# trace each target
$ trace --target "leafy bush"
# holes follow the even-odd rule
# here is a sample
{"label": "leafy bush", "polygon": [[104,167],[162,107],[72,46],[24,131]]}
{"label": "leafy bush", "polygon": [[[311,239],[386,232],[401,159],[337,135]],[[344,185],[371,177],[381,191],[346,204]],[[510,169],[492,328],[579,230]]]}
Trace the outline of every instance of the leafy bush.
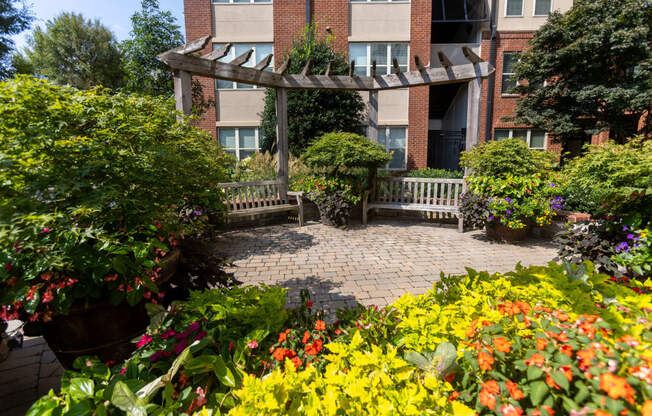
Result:
{"label": "leafy bush", "polygon": [[615,254],[614,250],[618,240],[624,239],[624,234],[619,230],[619,226],[609,221],[600,221],[600,222],[581,224],[569,224],[566,230],[558,234],[555,239],[555,243],[559,245],[559,258],[572,264],[580,264],[587,260],[593,262],[596,268],[601,272],[615,275],[619,273],[619,268],[616,262],[611,258]]}
{"label": "leafy bush", "polygon": [[652,240],[650,237],[648,228],[640,230],[629,230],[629,228],[623,228],[627,234],[624,241],[620,242],[615,249],[616,253],[613,259],[616,263],[628,270],[630,275],[644,277],[652,275]]}
{"label": "leafy bush", "polygon": [[487,223],[489,210],[488,209],[489,198],[487,197],[467,192],[461,196],[460,203],[460,210],[463,216],[465,227],[483,229]]}
{"label": "leafy bush", "polygon": [[330,174],[336,174],[343,168],[353,169],[357,168],[376,169],[388,163],[391,159],[391,155],[386,152],[384,148],[377,143],[371,141],[365,137],[357,134],[341,132],[336,132],[323,135],[311,145],[301,157],[302,161],[308,166],[314,168],[326,168]]}
{"label": "leafy bush", "polygon": [[425,169],[420,169],[409,171],[405,176],[409,177],[420,178],[434,178],[436,179],[440,178],[449,179],[461,179],[464,177],[464,173],[461,171],[451,171],[444,169],[423,168]]}
{"label": "leafy bush", "polygon": [[[595,214],[612,214],[625,219],[628,224],[636,227],[647,224],[652,218],[652,142],[639,137],[621,145],[611,142],[598,146],[588,146],[586,155],[571,161],[562,171],[569,190],[570,202],[572,206],[585,207]],[[590,190],[590,196],[586,202],[586,192],[580,190]],[[579,198],[572,196],[575,192]]]}
{"label": "leafy bush", "polygon": [[[521,177],[508,174],[504,178],[492,177],[472,176],[467,179],[468,187],[468,195],[462,199],[462,210],[470,215],[469,221],[479,227],[482,223],[482,216],[484,216],[484,224],[493,223],[500,223],[511,229],[521,229],[534,224],[541,226],[550,224],[554,216],[560,212],[564,204],[563,199],[559,197],[559,186],[554,176],[547,174],[537,174],[527,177]],[[484,215],[479,211],[484,210]]]}
{"label": "leafy bush", "polygon": [[[263,153],[256,152],[252,155],[240,161],[236,166],[233,178],[233,182],[246,182],[257,181],[276,180],[278,172],[278,155],[273,155],[267,152]],[[290,181],[310,175],[310,170],[305,166],[301,160],[290,155],[288,163]]]}
{"label": "leafy bush", "polygon": [[53,313],[64,313],[78,300],[107,299],[116,304],[125,299],[133,305],[143,297],[157,291],[158,262],[177,244],[182,235],[198,230],[221,205],[212,185],[223,181],[230,158],[222,152],[210,136],[185,122],[177,122],[171,100],[120,94],[112,95],[101,89],[82,91],[69,87],[60,87],[29,77],[20,77],[0,84],[0,301],[3,306],[3,319],[11,318],[50,319]]}
{"label": "leafy bush", "polygon": [[303,191],[305,196],[317,205],[323,221],[329,225],[342,226],[348,225],[349,220],[352,208],[361,201],[361,195],[362,185],[357,181],[347,178],[342,178],[335,176],[308,176],[300,179],[291,184],[291,188],[296,191]]}
{"label": "leafy bush", "polygon": [[483,176],[504,177],[510,174],[514,176],[529,176],[543,171],[552,167],[556,156],[550,152],[530,149],[522,139],[514,138],[483,143],[470,150],[462,153],[460,160],[461,166],[471,169],[474,175]]}

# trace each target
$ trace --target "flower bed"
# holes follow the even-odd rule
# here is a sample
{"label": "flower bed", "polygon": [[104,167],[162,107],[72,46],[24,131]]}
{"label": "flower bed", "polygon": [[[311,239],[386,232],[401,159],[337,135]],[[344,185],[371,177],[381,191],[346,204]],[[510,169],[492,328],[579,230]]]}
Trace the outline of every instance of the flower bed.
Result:
{"label": "flower bed", "polygon": [[[149,331],[138,343],[139,350],[125,363],[105,365],[89,357],[77,361],[78,372],[65,373],[62,394],[45,396],[32,407],[33,415],[52,410],[74,413],[82,410],[102,414],[129,412],[133,414],[183,413],[249,415],[312,414],[405,414],[591,415],[652,413],[652,335],[649,317],[652,307],[652,295],[637,292],[607,276],[595,273],[589,263],[576,267],[551,264],[547,267],[519,268],[505,275],[471,271],[465,276],[442,277],[432,290],[422,296],[404,295],[389,308],[361,307],[337,312],[337,321],[329,324],[304,295],[299,309],[284,309],[284,289],[269,287],[194,292],[189,301],[176,304],[168,312],[158,306],[149,306],[153,315]],[[631,280],[630,285],[639,289],[642,284]]]}

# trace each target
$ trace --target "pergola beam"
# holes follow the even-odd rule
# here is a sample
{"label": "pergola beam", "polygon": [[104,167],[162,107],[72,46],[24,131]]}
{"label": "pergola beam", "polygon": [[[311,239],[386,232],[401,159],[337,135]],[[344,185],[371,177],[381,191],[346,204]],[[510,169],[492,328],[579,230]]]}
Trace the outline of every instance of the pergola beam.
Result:
{"label": "pergola beam", "polygon": [[480,63],[484,61],[477,55],[468,47],[467,46],[463,46],[462,48],[464,56],[472,63],[475,65]]}
{"label": "pergola beam", "polygon": [[269,54],[254,67],[255,70],[259,70],[262,71],[266,69],[270,64],[273,57],[273,54]]}
{"label": "pergola beam", "polygon": [[[476,64],[454,65],[447,68],[426,68],[421,71],[403,72],[373,77],[367,76],[315,75],[305,76],[301,74],[285,74],[289,65],[289,61],[285,62],[276,73],[258,70],[233,64],[207,60],[194,55],[184,55],[174,52],[168,52],[160,56],[161,60],[175,71],[184,71],[195,75],[274,88],[302,89],[367,90],[378,90],[402,88],[417,86],[466,82],[476,78],[485,78],[495,71],[491,65],[483,61]],[[356,70],[353,61],[350,69]]]}
{"label": "pergola beam", "polygon": [[170,52],[174,52],[185,55],[193,53],[204,49],[208,44],[212,36],[205,36],[198,39],[171,50]]}
{"label": "pergola beam", "polygon": [[202,56],[203,59],[213,60],[217,60],[223,58],[228,55],[232,46],[232,43],[229,43],[207,54]]}
{"label": "pergola beam", "polygon": [[246,52],[240,55],[233,60],[229,63],[230,65],[241,66],[248,62],[252,55],[254,50],[252,49],[251,49]]}

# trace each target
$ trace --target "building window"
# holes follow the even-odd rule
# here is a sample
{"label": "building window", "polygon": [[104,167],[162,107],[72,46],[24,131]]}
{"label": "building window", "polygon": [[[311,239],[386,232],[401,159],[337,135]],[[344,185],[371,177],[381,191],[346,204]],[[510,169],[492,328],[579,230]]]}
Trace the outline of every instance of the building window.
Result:
{"label": "building window", "polygon": [[[251,49],[254,50],[248,62],[242,65],[244,67],[254,67],[257,63],[268,55],[273,53],[273,43],[242,43],[238,44],[233,44],[228,54],[223,58],[218,61],[227,63]],[[216,87],[219,89],[245,89],[262,88],[250,84],[238,83],[232,81],[216,80]],[[273,71],[274,63],[274,57],[270,63],[270,65],[264,70],[269,71]],[[214,50],[224,46],[224,44],[213,44],[213,48]]]}
{"label": "building window", "polygon": [[262,143],[263,139],[259,129],[255,127],[246,127],[228,128],[219,128],[218,131],[219,142],[226,152],[235,155],[238,160],[244,159],[256,152],[260,150],[260,144]]}
{"label": "building window", "polygon": [[514,80],[513,78],[515,75],[514,69],[516,64],[519,60],[519,54],[516,52],[505,52],[503,56],[502,81],[501,94],[516,94],[515,87],[518,86],[518,80]]}
{"label": "building window", "polygon": [[537,16],[547,16],[550,14],[552,6],[552,0],[534,0],[535,4],[534,9],[534,15]]}
{"label": "building window", "polygon": [[514,16],[521,17],[523,14],[523,0],[506,0],[506,16]]}
{"label": "building window", "polygon": [[489,16],[486,7],[486,3],[475,0],[434,0],[432,6],[433,22],[480,22],[489,20]]}
{"label": "building window", "polygon": [[378,126],[378,143],[385,148],[388,152],[393,152],[392,159],[386,166],[386,169],[395,170],[406,170],[407,157],[407,127],[400,127]]}
{"label": "building window", "polygon": [[212,3],[219,4],[238,4],[245,3],[243,4],[256,3],[272,3],[272,0],[212,0]]}
{"label": "building window", "polygon": [[528,145],[532,149],[542,150],[546,149],[547,143],[547,134],[545,131],[536,129],[494,129],[494,140],[501,140],[511,138],[522,138]]}
{"label": "building window", "polygon": [[350,0],[350,2],[361,3],[377,3],[375,2],[382,3],[392,2],[395,3],[409,3],[410,0]]}
{"label": "building window", "polygon": [[361,76],[370,76],[372,63],[375,59],[376,63],[376,75],[385,75],[392,73],[393,59],[397,59],[401,71],[408,72],[408,43],[350,43],[349,48],[349,61],[355,61],[355,74]]}

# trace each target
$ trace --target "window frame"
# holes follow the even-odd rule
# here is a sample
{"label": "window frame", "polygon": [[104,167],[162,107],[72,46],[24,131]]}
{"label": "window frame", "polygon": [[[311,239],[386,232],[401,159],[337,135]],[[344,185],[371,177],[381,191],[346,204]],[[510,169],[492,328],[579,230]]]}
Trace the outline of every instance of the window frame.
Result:
{"label": "window frame", "polygon": [[349,0],[350,3],[410,3],[411,0]]}
{"label": "window frame", "polygon": [[469,23],[488,22],[490,19],[487,9],[486,3],[483,3],[484,13],[485,17],[481,18],[469,18],[469,10],[467,1],[470,0],[464,0],[464,9],[465,19],[446,19],[446,9],[445,0],[441,0],[442,14],[443,19],[434,19],[433,17],[432,23]]}
{"label": "window frame", "polygon": [[[504,79],[505,75],[511,75],[512,78],[515,74],[515,72],[505,73],[505,55],[515,55],[519,58],[516,61],[517,64],[520,60],[520,56],[521,51],[503,51],[502,63],[501,68],[501,96],[510,97],[517,97],[520,95],[516,92],[503,91],[504,83]],[[514,87],[520,86],[520,80],[517,80]]]}
{"label": "window frame", "polygon": [[520,18],[524,17],[524,0],[520,0],[521,2],[521,10],[519,15],[509,15],[507,14],[508,8],[508,4],[510,0],[505,0],[505,4],[504,15],[505,18]]}
{"label": "window frame", "polygon": [[533,0],[533,17],[548,17],[552,12],[554,8],[554,5],[553,7],[554,0],[550,0],[550,8],[547,14],[536,14],[536,8],[537,2],[540,0]]}
{"label": "window frame", "polygon": [[[215,91],[250,90],[257,90],[267,88],[256,85],[243,83],[233,81],[227,81],[215,79]],[[274,48],[274,42],[235,42],[229,51],[227,56],[220,59],[227,59],[232,60],[236,58],[235,49],[236,51],[235,45],[240,44],[252,44],[254,51],[249,61],[253,60],[255,66],[263,57],[258,57],[258,45],[271,45],[273,54]],[[231,82],[233,86],[230,88],[219,87],[219,81],[226,82]],[[273,71],[274,64],[274,56],[270,64],[264,71]],[[216,45],[222,46],[227,43],[213,42],[213,50],[216,50]],[[240,88],[237,84],[250,85],[252,86]],[[218,60],[219,63],[224,61]]]}
{"label": "window frame", "polygon": [[[513,137],[514,130],[527,130],[526,142],[529,148],[533,150],[547,150],[548,140],[548,133],[544,131],[544,143],[543,147],[531,147],[531,137],[533,131],[542,131],[544,130],[529,128],[515,128],[509,127],[511,128],[494,128],[493,135],[493,140],[496,141],[496,131],[500,130],[509,132],[507,139],[515,138]],[[499,140],[504,140],[503,138]]]}
{"label": "window frame", "polygon": [[231,0],[221,1],[211,0],[211,4],[223,5],[242,4],[253,4],[257,5],[264,4],[272,4],[273,0],[262,0],[264,1],[249,0],[246,2],[236,2],[235,0]]}
{"label": "window frame", "polygon": [[[351,62],[351,56],[350,49],[351,45],[366,45],[366,54],[367,64],[363,66],[366,68],[365,76],[371,76],[372,59],[371,58],[371,45],[376,44],[387,45],[387,64],[382,66],[386,66],[388,71],[387,74],[393,74],[392,52],[391,45],[394,44],[403,44],[407,45],[407,55],[406,53],[407,60],[404,66],[399,61],[399,67],[406,67],[406,72],[410,71],[409,70],[410,58],[410,42],[349,42],[349,65]],[[362,67],[356,61],[356,68]],[[377,63],[377,74],[379,66]]]}
{"label": "window frame", "polygon": [[[240,151],[242,150],[247,151],[254,150],[254,152],[260,152],[260,143],[261,141],[260,126],[240,126],[236,127],[226,126],[218,127],[217,136],[218,143],[222,149],[230,152],[232,149],[235,153],[235,157],[239,163],[242,159],[240,156]],[[249,148],[240,148],[240,129],[254,129],[255,140],[256,148],[253,149]],[[235,148],[229,148],[221,145],[220,140],[220,130],[225,130],[228,129],[233,129],[235,133]]]}
{"label": "window frame", "polygon": [[[396,129],[400,128],[404,130],[405,134],[405,155],[402,168],[390,168],[391,161],[387,163],[384,167],[379,169],[390,171],[407,171],[408,155],[408,139],[409,141],[408,132],[408,126],[404,125],[379,125],[377,128],[379,132],[384,129],[385,133],[386,141],[385,146],[385,150],[389,153],[391,149],[389,147],[389,140],[390,134],[389,134],[391,127]],[[376,138],[375,142],[380,144]]]}

